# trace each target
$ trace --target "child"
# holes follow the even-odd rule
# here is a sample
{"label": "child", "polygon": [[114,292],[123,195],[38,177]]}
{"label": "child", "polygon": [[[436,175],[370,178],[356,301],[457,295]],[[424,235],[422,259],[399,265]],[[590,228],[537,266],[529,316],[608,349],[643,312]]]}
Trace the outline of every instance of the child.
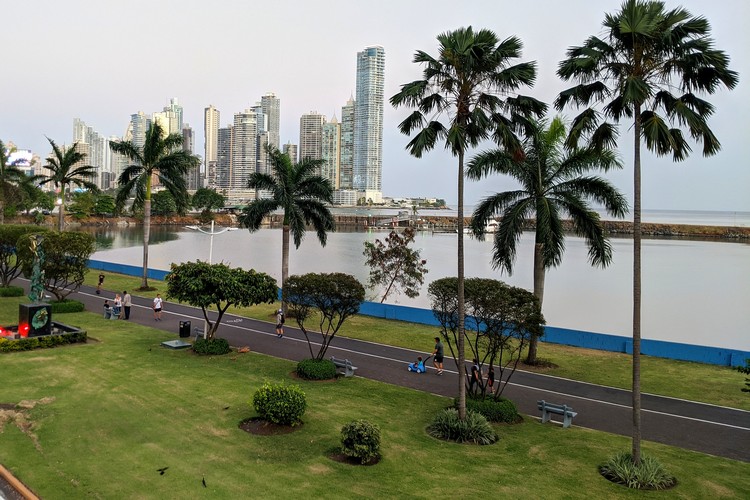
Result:
{"label": "child", "polygon": [[418,356],[417,361],[409,364],[408,369],[409,371],[413,371],[419,373],[423,373],[425,370],[424,364],[423,360],[421,356]]}
{"label": "child", "polygon": [[103,306],[104,308],[104,317],[105,319],[109,319],[111,318],[112,310],[111,305],[110,305],[108,300],[105,299]]}

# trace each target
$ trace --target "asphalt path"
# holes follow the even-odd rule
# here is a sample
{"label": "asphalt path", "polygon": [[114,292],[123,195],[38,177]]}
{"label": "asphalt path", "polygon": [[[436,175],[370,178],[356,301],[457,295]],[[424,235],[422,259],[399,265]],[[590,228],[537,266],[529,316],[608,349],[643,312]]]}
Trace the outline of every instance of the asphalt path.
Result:
{"label": "asphalt path", "polygon": [[[731,408],[642,393],[642,438],[687,449],[750,463],[750,412]],[[570,405],[578,413],[573,425],[629,436],[632,429],[631,391],[517,370],[513,375],[503,395],[514,401],[520,412],[538,418],[537,400]],[[367,378],[444,396],[455,397],[458,392],[458,372],[454,363],[447,356],[445,374],[439,377],[430,365],[424,374],[409,373],[405,367],[420,355],[424,357],[432,350],[432,345],[425,345],[425,351],[417,351],[336,336],[326,355],[349,359],[357,368],[356,375]],[[295,361],[310,357],[310,350],[302,332],[286,322],[284,339],[277,339],[273,320],[263,321],[225,314],[217,334],[235,347],[247,346],[253,351]],[[192,329],[204,327],[201,309],[165,301],[161,321],[155,321],[151,307],[152,300],[134,295],[130,321],[173,333],[178,338],[180,321],[190,321]],[[101,312],[105,297],[112,302],[115,292],[102,290],[102,295],[96,295],[94,287],[85,286],[69,297],[84,302],[88,311]],[[316,354],[320,336],[312,334],[313,350]],[[705,390],[711,391],[711,381],[705,381]],[[112,328],[117,328],[117,322],[112,320]],[[212,320],[217,314],[211,313]]]}

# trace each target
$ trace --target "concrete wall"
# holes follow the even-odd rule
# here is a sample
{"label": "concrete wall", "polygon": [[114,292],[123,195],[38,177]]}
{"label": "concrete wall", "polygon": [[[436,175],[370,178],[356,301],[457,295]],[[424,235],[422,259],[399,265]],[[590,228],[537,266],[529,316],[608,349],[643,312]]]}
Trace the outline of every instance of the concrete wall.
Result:
{"label": "concrete wall", "polygon": [[[641,351],[643,355],[726,366],[745,366],[745,359],[750,359],[750,352],[724,348],[701,346],[656,340],[642,339]],[[542,340],[545,342],[599,350],[632,354],[632,338],[547,326]],[[375,317],[435,326],[440,326],[431,310],[371,302],[364,302],[359,310],[361,314]],[[142,276],[142,267],[90,260],[88,265],[92,269],[101,270],[128,275]],[[164,280],[169,271],[149,269],[148,274],[149,279]]]}

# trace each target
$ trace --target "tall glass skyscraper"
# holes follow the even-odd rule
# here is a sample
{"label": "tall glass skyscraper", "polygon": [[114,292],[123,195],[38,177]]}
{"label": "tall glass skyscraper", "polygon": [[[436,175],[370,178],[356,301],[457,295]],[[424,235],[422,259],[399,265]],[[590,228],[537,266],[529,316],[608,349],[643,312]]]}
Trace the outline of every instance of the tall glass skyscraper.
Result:
{"label": "tall glass skyscraper", "polygon": [[364,196],[374,202],[380,202],[382,198],[382,151],[385,54],[383,46],[371,46],[357,53],[357,67],[355,113],[354,142],[354,157],[353,188],[360,192],[364,192]]}

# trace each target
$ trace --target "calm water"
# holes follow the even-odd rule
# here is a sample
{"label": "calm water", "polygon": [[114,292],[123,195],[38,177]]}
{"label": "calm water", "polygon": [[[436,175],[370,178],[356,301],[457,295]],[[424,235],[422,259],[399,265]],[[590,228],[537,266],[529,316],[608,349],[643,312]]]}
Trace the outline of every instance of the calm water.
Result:
{"label": "calm water", "polygon": [[[750,351],[750,243],[666,239],[643,239],[642,333],[644,338],[739,349]],[[563,264],[547,273],[543,310],[549,325],[624,336],[632,335],[632,239],[613,238],[614,262],[606,269],[591,268],[587,260],[587,251],[582,239],[568,236]],[[308,233],[300,248],[290,252],[290,274],[313,272],[342,272],[352,274],[365,284],[368,274],[362,253],[364,242],[386,237],[386,232],[330,233],[326,248],[320,246],[313,231]],[[255,233],[239,230],[214,236],[213,262],[224,262],[234,267],[253,268],[281,280],[281,229],[262,229]],[[172,262],[208,260],[210,236],[183,228],[152,227],[149,267],[167,270]],[[533,234],[523,235],[513,276],[502,275],[491,267],[492,242],[465,238],[466,277],[491,277],[528,289],[532,288]],[[429,309],[426,285],[435,279],[456,275],[456,234],[417,234],[415,247],[421,249],[429,270],[423,293],[413,300],[403,296],[391,296],[387,302]],[[142,266],[142,228],[97,230],[98,249],[93,259]],[[379,300],[373,292],[369,292],[368,300]]]}

